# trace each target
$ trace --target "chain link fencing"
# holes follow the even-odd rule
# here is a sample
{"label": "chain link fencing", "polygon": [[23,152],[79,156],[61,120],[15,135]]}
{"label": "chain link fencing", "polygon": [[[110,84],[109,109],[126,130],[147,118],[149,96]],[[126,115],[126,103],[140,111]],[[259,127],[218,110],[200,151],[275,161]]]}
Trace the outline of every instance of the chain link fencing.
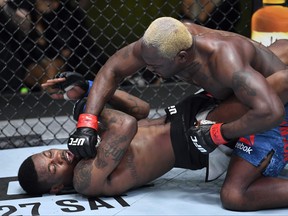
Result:
{"label": "chain link fencing", "polygon": [[[171,0],[125,0],[112,1],[88,0],[0,0],[0,107],[0,149],[66,143],[70,133],[75,129],[75,122],[72,117],[72,109],[75,101],[55,100],[51,99],[48,94],[41,89],[41,84],[59,72],[72,71],[80,73],[87,79],[93,80],[96,73],[109,57],[117,50],[141,37],[151,21],[161,16],[170,16],[180,19],[189,19],[198,24],[217,29],[232,31],[250,37],[250,21],[254,6],[252,1],[244,0],[185,0],[181,1]],[[181,100],[185,96],[194,92],[197,88],[174,79],[164,80],[143,69],[121,83],[120,88],[149,102],[153,110],[150,117],[162,114],[163,108]]]}

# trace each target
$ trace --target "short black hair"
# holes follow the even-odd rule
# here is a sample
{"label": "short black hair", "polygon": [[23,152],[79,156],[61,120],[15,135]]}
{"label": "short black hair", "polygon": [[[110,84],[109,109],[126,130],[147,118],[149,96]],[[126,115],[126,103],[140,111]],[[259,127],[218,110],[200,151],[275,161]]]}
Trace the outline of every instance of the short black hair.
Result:
{"label": "short black hair", "polygon": [[39,195],[50,192],[49,191],[49,188],[45,187],[45,183],[39,181],[37,172],[36,171],[34,163],[32,159],[32,156],[30,156],[24,160],[20,167],[18,171],[18,180],[21,186],[28,194],[33,195]]}

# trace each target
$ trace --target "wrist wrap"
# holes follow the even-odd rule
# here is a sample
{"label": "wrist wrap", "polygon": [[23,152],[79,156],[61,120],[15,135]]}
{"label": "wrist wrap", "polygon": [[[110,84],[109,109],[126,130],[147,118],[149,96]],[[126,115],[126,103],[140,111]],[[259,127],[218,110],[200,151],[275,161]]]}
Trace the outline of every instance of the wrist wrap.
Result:
{"label": "wrist wrap", "polygon": [[228,143],[228,142],[223,136],[221,132],[221,126],[224,124],[222,123],[215,123],[217,124],[213,124],[210,129],[210,135],[213,142],[217,145],[224,144]]}
{"label": "wrist wrap", "polygon": [[83,113],[79,115],[78,123],[77,124],[77,128],[83,127],[87,127],[92,128],[96,130],[98,129],[98,117],[94,115],[85,113]]}

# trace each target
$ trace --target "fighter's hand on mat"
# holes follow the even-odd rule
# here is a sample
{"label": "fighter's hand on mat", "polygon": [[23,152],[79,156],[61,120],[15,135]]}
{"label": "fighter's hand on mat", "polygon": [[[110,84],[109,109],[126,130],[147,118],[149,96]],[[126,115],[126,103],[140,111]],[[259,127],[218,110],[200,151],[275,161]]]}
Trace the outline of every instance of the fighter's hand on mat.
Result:
{"label": "fighter's hand on mat", "polygon": [[57,99],[76,100],[82,98],[87,92],[89,88],[89,81],[85,80],[85,79],[81,74],[74,72],[64,72],[56,75],[54,79],[47,80],[47,82],[42,84],[42,88],[48,92],[53,99]]}
{"label": "fighter's hand on mat", "polygon": [[221,132],[221,127],[223,123],[218,123],[207,120],[203,120],[195,122],[195,125],[190,128],[187,132],[187,134],[190,140],[196,147],[196,148],[204,154],[208,154],[214,150],[219,145],[228,143],[228,142],[223,136]]}

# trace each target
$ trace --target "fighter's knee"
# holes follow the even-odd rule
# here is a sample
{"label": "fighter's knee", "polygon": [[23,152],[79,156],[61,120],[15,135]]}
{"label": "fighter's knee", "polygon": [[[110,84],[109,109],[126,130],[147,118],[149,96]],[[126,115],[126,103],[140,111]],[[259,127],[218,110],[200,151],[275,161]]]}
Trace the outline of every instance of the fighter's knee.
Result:
{"label": "fighter's knee", "polygon": [[233,187],[233,188],[227,186],[223,186],[220,193],[220,197],[223,208],[230,210],[239,211],[243,210],[243,199],[240,192]]}

